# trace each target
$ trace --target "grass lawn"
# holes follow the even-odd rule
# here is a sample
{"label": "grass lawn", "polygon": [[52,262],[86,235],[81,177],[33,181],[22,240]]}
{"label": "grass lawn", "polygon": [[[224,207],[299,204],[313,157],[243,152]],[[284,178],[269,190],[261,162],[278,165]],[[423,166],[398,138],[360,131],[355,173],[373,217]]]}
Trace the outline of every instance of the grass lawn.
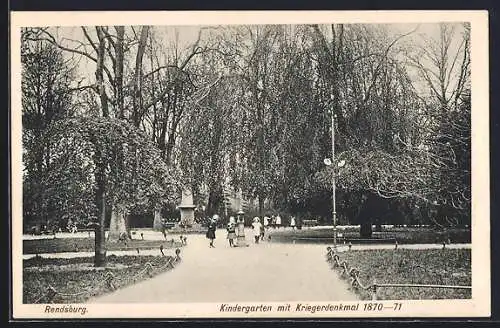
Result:
{"label": "grass lawn", "polygon": [[[375,279],[377,283],[420,284],[471,286],[471,249],[417,250],[410,250],[401,249],[397,250],[372,250],[339,252],[340,262],[346,261],[348,268],[355,268],[359,270],[359,279],[363,285],[371,285]],[[417,300],[424,299],[462,299],[471,298],[471,290],[431,288],[404,288],[384,287],[379,289],[377,294],[379,299],[390,300],[413,299]],[[370,293],[360,290],[360,295],[365,299],[370,299]]]}
{"label": "grass lawn", "polygon": [[[94,252],[95,242],[93,237],[88,238],[67,238],[45,239],[23,240],[23,254],[37,254],[48,253],[71,252]],[[179,238],[174,239],[170,238],[167,240],[141,240],[133,239],[126,242],[106,242],[107,251],[146,249],[159,249],[161,244],[165,249],[181,247],[182,245]]]}
{"label": "grass lawn", "polygon": [[[374,231],[372,235],[372,239],[377,239],[396,238],[399,244],[431,244],[436,243],[440,244],[449,238],[451,243],[471,243],[470,229],[452,228],[445,231],[440,231],[429,228],[421,227],[417,228],[411,227],[405,228],[387,228],[379,232]],[[286,243],[295,241],[297,243],[318,243],[331,244],[333,241],[333,232],[332,228],[322,228],[295,230],[275,229],[270,228],[266,234],[271,235],[272,242],[282,242]],[[338,240],[342,243],[342,238],[350,239],[354,239],[360,238],[359,231],[350,229],[345,231],[338,229],[338,237],[343,236]],[[357,243],[357,241],[353,240],[352,243]]]}
{"label": "grass lawn", "polygon": [[111,291],[105,282],[105,276],[111,272],[114,276],[113,282],[117,289],[149,278],[148,274],[144,269],[149,261],[152,266],[151,276],[173,269],[167,263],[171,256],[112,256],[107,256],[107,268],[93,268],[93,257],[83,258],[61,259],[34,258],[23,261],[23,303],[27,304],[47,302],[47,290],[50,285],[58,292],[54,298],[52,303],[81,303],[92,297],[104,294]]}

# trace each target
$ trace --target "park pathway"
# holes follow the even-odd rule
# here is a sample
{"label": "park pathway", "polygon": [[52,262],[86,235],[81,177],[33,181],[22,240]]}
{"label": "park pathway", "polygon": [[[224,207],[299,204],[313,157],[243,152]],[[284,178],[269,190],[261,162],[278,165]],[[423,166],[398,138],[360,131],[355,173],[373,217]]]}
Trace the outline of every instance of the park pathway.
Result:
{"label": "park pathway", "polygon": [[[182,263],[173,270],[89,301],[90,303],[171,302],[175,303],[190,302],[213,302],[292,301],[348,301],[358,299],[353,293],[347,290],[347,284],[332,271],[325,259],[325,245],[294,245],[263,242],[257,245],[251,242],[249,247],[239,248],[229,248],[224,230],[218,229],[215,248],[209,248],[207,239],[202,236],[189,236],[188,245],[182,249]],[[252,237],[249,230],[246,235],[249,242]]]}

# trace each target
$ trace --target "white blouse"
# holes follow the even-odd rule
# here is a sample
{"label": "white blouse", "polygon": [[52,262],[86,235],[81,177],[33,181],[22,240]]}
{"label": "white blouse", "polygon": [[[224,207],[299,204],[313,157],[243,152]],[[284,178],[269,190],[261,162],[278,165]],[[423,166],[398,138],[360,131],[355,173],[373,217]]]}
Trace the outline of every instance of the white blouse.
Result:
{"label": "white blouse", "polygon": [[253,223],[252,224],[253,228],[253,232],[254,236],[259,236],[260,234],[260,230],[262,226],[263,225],[259,222],[255,222]]}

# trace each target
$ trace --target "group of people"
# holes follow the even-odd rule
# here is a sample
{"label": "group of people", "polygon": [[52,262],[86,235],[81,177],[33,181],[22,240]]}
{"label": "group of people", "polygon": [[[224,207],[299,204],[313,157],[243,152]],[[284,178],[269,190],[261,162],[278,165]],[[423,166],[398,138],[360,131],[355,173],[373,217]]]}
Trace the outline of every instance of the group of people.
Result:
{"label": "group of people", "polygon": [[[214,248],[214,239],[216,238],[215,233],[217,228],[217,224],[220,217],[216,214],[209,220],[208,225],[208,229],[206,235],[206,236],[210,241],[209,247]],[[228,223],[226,228],[227,232],[227,238],[229,242],[229,246],[232,247],[236,247],[236,246],[233,241],[237,238],[236,229],[236,223],[235,218],[231,216]]]}
{"label": "group of people", "polygon": [[[253,218],[252,223],[253,234],[255,243],[257,244],[264,239],[265,231],[270,227],[279,229],[282,225],[282,221],[279,213],[278,215],[269,217],[267,215],[263,217],[263,223],[260,222],[260,218],[257,216]],[[227,235],[228,242],[230,247],[236,247],[235,242],[236,237],[237,239],[237,230],[235,218],[231,216],[228,223],[226,227]],[[214,248],[215,233],[219,219],[219,217],[216,213],[209,221],[206,236],[210,241],[209,247]],[[294,230],[296,226],[296,218],[292,216],[290,219],[290,228],[291,226]]]}

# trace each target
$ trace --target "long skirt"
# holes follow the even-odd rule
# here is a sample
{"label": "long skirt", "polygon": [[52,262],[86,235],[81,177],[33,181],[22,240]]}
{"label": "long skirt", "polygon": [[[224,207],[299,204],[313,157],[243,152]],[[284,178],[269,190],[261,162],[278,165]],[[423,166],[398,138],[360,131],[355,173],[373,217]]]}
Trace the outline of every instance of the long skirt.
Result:
{"label": "long skirt", "polygon": [[208,230],[206,234],[206,237],[209,239],[215,239],[215,231],[213,230]]}

